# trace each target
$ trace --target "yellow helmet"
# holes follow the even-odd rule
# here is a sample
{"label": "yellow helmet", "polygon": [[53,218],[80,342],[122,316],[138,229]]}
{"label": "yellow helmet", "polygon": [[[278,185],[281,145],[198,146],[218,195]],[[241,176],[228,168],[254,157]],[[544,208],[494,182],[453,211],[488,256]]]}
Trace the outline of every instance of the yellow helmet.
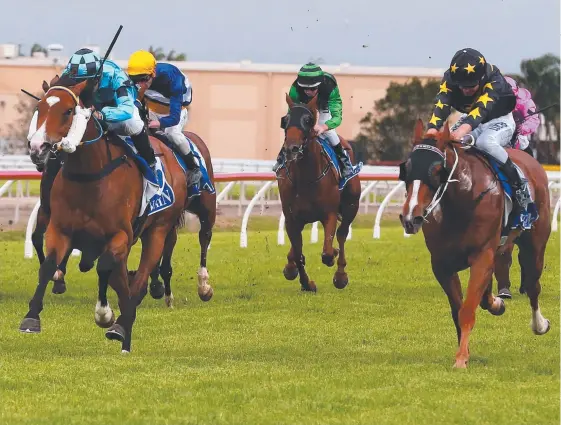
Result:
{"label": "yellow helmet", "polygon": [[128,66],[128,75],[141,75],[145,74],[152,75],[155,73],[156,64],[156,60],[154,56],[149,52],[144,50],[140,50],[135,52],[129,57]]}

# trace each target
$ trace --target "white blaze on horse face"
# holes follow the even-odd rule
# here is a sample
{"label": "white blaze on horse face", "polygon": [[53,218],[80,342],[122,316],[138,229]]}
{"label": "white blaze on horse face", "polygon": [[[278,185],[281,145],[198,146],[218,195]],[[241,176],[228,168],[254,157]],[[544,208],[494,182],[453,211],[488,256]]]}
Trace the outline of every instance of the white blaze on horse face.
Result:
{"label": "white blaze on horse face", "polygon": [[418,204],[418,197],[421,181],[419,180],[414,180],[413,182],[413,186],[411,194],[409,201],[409,210],[405,218],[408,220],[412,220],[413,218],[413,213],[415,208]]}
{"label": "white blaze on horse face", "polygon": [[29,140],[30,144],[30,150],[33,152],[40,152],[42,147],[46,140],[46,119],[39,129],[35,131]]}
{"label": "white blaze on horse face", "polygon": [[51,96],[47,98],[46,101],[48,103],[49,107],[51,107],[60,101],[60,98],[56,96]]}

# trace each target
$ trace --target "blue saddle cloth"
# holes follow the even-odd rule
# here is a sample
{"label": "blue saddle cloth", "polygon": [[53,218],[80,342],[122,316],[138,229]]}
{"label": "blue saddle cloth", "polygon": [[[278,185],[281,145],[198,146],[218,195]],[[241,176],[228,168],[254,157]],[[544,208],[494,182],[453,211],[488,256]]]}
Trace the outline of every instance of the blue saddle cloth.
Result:
{"label": "blue saddle cloth", "polygon": [[360,162],[353,166],[353,172],[344,178],[341,173],[341,169],[337,155],[330,143],[325,138],[319,137],[318,139],[322,149],[329,159],[331,164],[336,170],[339,177],[339,190],[342,190],[350,180],[360,173],[363,164]]}
{"label": "blue saddle cloth", "polygon": [[[522,211],[519,215],[511,217],[510,222],[510,227],[514,229],[522,225],[522,228],[526,230],[531,228],[533,223],[538,219],[539,215],[536,206],[534,202],[530,202],[526,210]],[[500,167],[501,164],[493,157],[480,150],[477,150],[478,153],[487,158],[496,174],[501,185],[505,193],[511,200],[515,194],[513,193],[513,189],[508,179]],[[504,227],[508,225],[508,223],[504,223]]]}
{"label": "blue saddle cloth", "polygon": [[[215,193],[215,189],[208,174],[206,166],[198,149],[194,143],[186,136],[185,136],[189,144],[194,156],[198,162],[202,176],[199,184],[195,184],[188,188],[188,197],[200,196],[201,190],[207,191],[208,193],[213,194]],[[187,172],[187,167],[184,160],[182,158],[172,147],[172,150],[176,159],[181,167],[186,174]]]}

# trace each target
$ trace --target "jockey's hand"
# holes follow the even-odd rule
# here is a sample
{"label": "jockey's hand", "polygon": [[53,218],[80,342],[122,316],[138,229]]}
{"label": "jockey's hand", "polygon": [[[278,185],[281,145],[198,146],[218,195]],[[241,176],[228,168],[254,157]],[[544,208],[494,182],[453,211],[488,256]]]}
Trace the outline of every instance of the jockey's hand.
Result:
{"label": "jockey's hand", "polygon": [[463,137],[467,135],[472,129],[471,125],[470,125],[466,123],[461,125],[455,130],[455,131],[451,133],[451,140],[459,142],[462,141]]}
{"label": "jockey's hand", "polygon": [[438,133],[438,129],[434,128],[431,128],[427,130],[425,134],[427,136],[436,136]]}
{"label": "jockey's hand", "polygon": [[157,120],[151,120],[149,123],[149,128],[154,129],[159,129],[160,127],[160,122]]}
{"label": "jockey's hand", "polygon": [[327,131],[328,130],[328,126],[325,124],[317,124],[314,126],[314,130],[318,136]]}
{"label": "jockey's hand", "polygon": [[104,117],[101,111],[95,110],[94,110],[92,114],[98,121],[104,121]]}

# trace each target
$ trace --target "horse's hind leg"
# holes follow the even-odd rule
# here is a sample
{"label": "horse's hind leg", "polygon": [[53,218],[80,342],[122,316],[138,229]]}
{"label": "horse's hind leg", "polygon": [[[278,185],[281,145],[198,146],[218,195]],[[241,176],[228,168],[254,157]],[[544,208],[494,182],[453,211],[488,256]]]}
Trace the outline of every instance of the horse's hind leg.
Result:
{"label": "horse's hind leg", "polygon": [[200,267],[197,274],[198,276],[198,295],[202,301],[209,301],[213,295],[213,289],[209,283],[209,276],[207,268],[207,255],[209,246],[212,238],[212,228],[214,224],[214,217],[207,212],[199,214],[199,219],[201,227],[199,233],[199,241],[201,250],[200,257]]}
{"label": "horse's hind leg", "polygon": [[346,266],[345,243],[349,232],[350,222],[344,218],[336,232],[339,248],[339,256],[337,262],[338,268],[334,275],[333,279],[333,283],[336,288],[341,289],[345,288],[349,282],[347,273],[345,271]]}
{"label": "horse's hind leg", "polygon": [[296,265],[299,276],[302,291],[316,292],[317,288],[314,282],[309,279],[305,269],[305,258],[302,251],[303,244],[302,237],[303,224],[299,222],[296,222],[291,218],[286,221],[286,230],[292,246],[288,257],[289,264],[293,261]]}
{"label": "horse's hind leg", "polygon": [[62,261],[58,266],[56,271],[53,277],[53,285],[52,292],[55,294],[63,294],[66,290],[65,274],[66,274],[68,260],[71,254],[71,249],[65,256]]}
{"label": "horse's hind leg", "polygon": [[512,255],[514,243],[507,246],[502,254],[497,254],[495,258],[495,275],[497,283],[498,296],[504,299],[511,299],[512,295],[510,291],[510,287],[511,285],[509,273],[512,262]]}
{"label": "horse's hind leg", "polygon": [[173,302],[174,298],[171,289],[171,280],[173,272],[171,261],[172,255],[175,245],[177,241],[177,229],[175,226],[166,237],[160,270],[160,275],[164,281],[165,304],[170,308],[174,307],[173,306]]}
{"label": "horse's hind leg", "polygon": [[506,307],[504,302],[501,297],[495,297],[492,292],[492,288],[493,280],[491,275],[488,280],[488,282],[485,289],[480,302],[480,307],[485,310],[489,311],[493,315],[498,316],[504,314]]}
{"label": "horse's hind leg", "polygon": [[150,278],[149,291],[152,298],[157,299],[161,299],[164,295],[164,284],[158,279],[161,274],[161,268],[160,264],[157,264],[150,274]]}
{"label": "horse's hind leg", "polygon": [[[543,317],[539,308],[538,299],[541,289],[540,279],[543,269],[546,244],[548,239],[549,233],[544,235],[545,230],[543,226],[534,228],[528,233],[523,233],[520,238],[519,243],[520,254],[519,255],[520,264],[524,271],[523,276],[524,280],[522,283],[530,302],[532,310],[532,316],[531,327],[533,332],[537,335],[542,335],[548,332],[550,328],[550,324],[549,320]],[[542,235],[539,234],[538,230],[542,230]]]}
{"label": "horse's hind leg", "polygon": [[98,276],[98,300],[96,305],[94,314],[95,322],[100,328],[109,328],[115,321],[115,316],[113,311],[111,308],[107,299],[107,290],[112,269],[112,264],[108,265],[106,261],[99,260],[96,269]]}
{"label": "horse's hind leg", "polygon": [[59,233],[53,228],[47,228],[47,256],[39,269],[38,284],[33,297],[29,303],[29,310],[25,317],[20,324],[19,330],[23,332],[34,333],[39,333],[41,329],[40,322],[40,314],[43,308],[43,301],[47,285],[56,270],[57,266],[69,251],[71,246],[70,239],[66,236]]}

